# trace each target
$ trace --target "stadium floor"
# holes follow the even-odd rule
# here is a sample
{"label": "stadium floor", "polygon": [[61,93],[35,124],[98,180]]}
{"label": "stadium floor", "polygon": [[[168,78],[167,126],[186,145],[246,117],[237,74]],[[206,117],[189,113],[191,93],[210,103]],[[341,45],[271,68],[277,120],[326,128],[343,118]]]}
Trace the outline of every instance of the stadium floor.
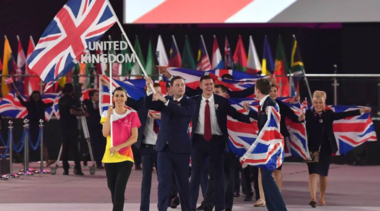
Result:
{"label": "stadium floor", "polygon": [[[110,195],[106,185],[105,170],[98,170],[95,175],[91,176],[87,167],[83,169],[85,176],[76,176],[70,171],[71,176],[62,176],[63,170],[59,168],[56,175],[45,175],[23,176],[17,179],[11,179],[4,181],[0,181],[0,210],[13,211],[30,210],[54,210],[58,211],[62,210],[79,211],[92,210],[90,211],[111,210]],[[380,166],[363,166],[331,165],[328,190],[326,198],[327,206],[312,209],[308,204],[310,200],[307,185],[308,176],[306,164],[285,163],[283,167],[283,174],[284,182],[283,195],[289,210],[300,211],[313,210],[336,211],[369,211],[380,210]],[[141,179],[141,171],[133,170],[127,186],[125,206],[125,210],[139,210]],[[235,198],[235,202],[233,210],[239,211],[258,210],[256,211],[266,210],[266,208],[253,208],[252,202],[244,202],[242,193],[242,197]],[[151,202],[151,210],[156,210],[157,194],[157,180],[155,175],[153,179]],[[15,170],[22,167],[18,164],[14,164]],[[32,163],[31,167],[38,167],[39,163]]]}

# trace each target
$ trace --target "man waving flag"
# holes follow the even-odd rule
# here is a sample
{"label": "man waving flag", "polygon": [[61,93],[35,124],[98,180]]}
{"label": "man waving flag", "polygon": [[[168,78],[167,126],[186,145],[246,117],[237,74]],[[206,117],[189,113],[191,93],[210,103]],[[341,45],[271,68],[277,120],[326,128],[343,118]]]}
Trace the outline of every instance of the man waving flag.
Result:
{"label": "man waving flag", "polygon": [[111,7],[106,0],[69,0],[53,19],[43,33],[34,51],[28,60],[28,64],[31,71],[40,76],[47,84],[46,89],[53,85],[55,81],[71,70],[78,61],[80,57],[88,47],[88,43],[99,40],[106,31],[116,22],[116,18],[109,7]]}

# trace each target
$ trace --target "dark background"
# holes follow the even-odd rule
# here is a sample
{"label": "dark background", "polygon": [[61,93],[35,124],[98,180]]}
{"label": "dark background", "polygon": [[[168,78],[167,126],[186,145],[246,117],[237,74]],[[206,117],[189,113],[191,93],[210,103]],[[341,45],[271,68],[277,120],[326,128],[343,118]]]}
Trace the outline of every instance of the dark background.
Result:
{"label": "dark background", "polygon": [[[210,57],[212,51],[213,35],[217,36],[221,53],[224,54],[224,37],[227,36],[233,53],[240,34],[242,38],[248,54],[249,35],[252,35],[260,59],[262,59],[264,37],[267,35],[271,46],[273,56],[275,57],[278,35],[282,36],[286,55],[289,65],[293,33],[297,37],[306,73],[322,73],[329,74],[334,73],[333,64],[338,65],[338,73],[356,73],[360,74],[379,73],[380,67],[379,61],[380,37],[380,23],[293,23],[291,24],[185,24],[175,25],[171,24],[165,25],[129,25],[123,24],[125,31],[133,44],[137,34],[145,57],[147,52],[148,42],[151,37],[154,50],[156,48],[158,34],[162,36],[167,52],[170,48],[171,35],[175,35],[180,52],[182,53],[185,35],[189,36],[194,56],[199,45],[199,35],[203,35]],[[11,44],[14,58],[17,56],[17,42],[16,35],[19,35],[26,53],[29,37],[32,35],[36,44],[40,36],[52,19],[67,1],[65,0],[0,0],[0,50],[3,49],[3,38],[6,34]],[[367,78],[339,78],[338,99],[338,105],[367,105],[373,107],[372,116],[377,116],[379,105],[379,78],[371,77]],[[377,142],[366,144],[348,155],[339,157],[336,162],[342,162],[353,163],[354,154],[363,154],[369,164],[380,164],[380,146]],[[332,78],[309,78],[311,91],[318,90],[325,90],[328,96],[327,103],[333,104],[333,95]],[[110,0],[120,21],[122,21],[123,9],[123,0]],[[105,34],[112,36],[113,40],[121,40],[121,32],[116,24]],[[304,84],[301,84],[301,98],[307,94]],[[379,131],[378,121],[374,121],[377,131]],[[109,39],[105,35],[102,40]],[[56,130],[59,126],[50,128]],[[1,50],[0,56],[3,57]]]}

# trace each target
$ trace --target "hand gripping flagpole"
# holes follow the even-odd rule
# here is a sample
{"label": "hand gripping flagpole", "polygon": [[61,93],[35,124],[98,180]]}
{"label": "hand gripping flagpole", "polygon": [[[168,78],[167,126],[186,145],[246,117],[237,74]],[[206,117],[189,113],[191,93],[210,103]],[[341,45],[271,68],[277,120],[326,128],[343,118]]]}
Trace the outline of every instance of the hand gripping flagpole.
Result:
{"label": "hand gripping flagpole", "polygon": [[[116,19],[118,25],[131,50],[133,54],[134,56],[135,54],[135,58],[141,69],[144,74],[145,77],[149,77],[148,76],[145,69],[142,64],[135,51],[129,39],[120,22],[110,2],[108,1],[110,0],[106,0],[109,5],[111,11]],[[152,83],[150,83],[150,87],[153,93],[156,93]]]}

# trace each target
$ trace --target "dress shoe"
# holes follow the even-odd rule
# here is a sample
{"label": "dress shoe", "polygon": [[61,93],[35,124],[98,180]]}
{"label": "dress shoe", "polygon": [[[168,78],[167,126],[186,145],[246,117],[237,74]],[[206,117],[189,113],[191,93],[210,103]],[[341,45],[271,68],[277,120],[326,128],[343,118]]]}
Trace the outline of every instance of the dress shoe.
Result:
{"label": "dress shoe", "polygon": [[195,209],[197,210],[204,210],[205,206],[205,204],[203,200],[200,206]]}
{"label": "dress shoe", "polygon": [[237,191],[234,192],[234,197],[240,197],[240,193]]}
{"label": "dress shoe", "polygon": [[170,207],[173,209],[177,208],[180,203],[179,197],[178,196],[174,198],[173,198],[171,202]]}
{"label": "dress shoe", "polygon": [[83,176],[84,175],[82,171],[80,170],[74,170],[74,174],[79,176]]}
{"label": "dress shoe", "polygon": [[244,201],[252,201],[252,196],[245,196]]}
{"label": "dress shoe", "polygon": [[309,205],[313,208],[316,208],[316,202],[314,201],[310,201]]}
{"label": "dress shoe", "polygon": [[67,171],[66,169],[63,173],[63,175],[69,175],[68,169]]}

